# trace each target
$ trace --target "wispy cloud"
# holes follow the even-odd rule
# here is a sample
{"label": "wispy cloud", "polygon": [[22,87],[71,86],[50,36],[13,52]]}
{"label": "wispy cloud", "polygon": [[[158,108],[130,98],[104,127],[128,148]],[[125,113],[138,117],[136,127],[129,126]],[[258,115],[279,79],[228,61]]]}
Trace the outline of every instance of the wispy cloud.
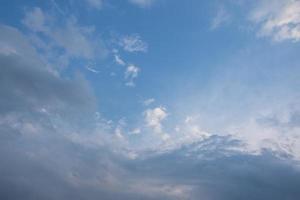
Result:
{"label": "wispy cloud", "polygon": [[125,36],[120,39],[119,44],[125,51],[130,52],[146,52],[148,49],[148,44],[143,41],[139,35],[135,34],[133,35],[129,35]]}
{"label": "wispy cloud", "polygon": [[259,29],[258,35],[264,37],[271,37],[275,41],[279,41],[290,40],[296,42],[300,40],[300,2],[296,0],[273,0],[269,1],[261,1],[255,9],[251,13],[250,17],[251,21],[258,25]]}
{"label": "wispy cloud", "polygon": [[149,98],[151,99],[147,99],[142,103],[146,106],[148,106],[156,101],[155,100],[154,98]]}
{"label": "wispy cloud", "polygon": [[220,6],[222,7],[219,7],[216,13],[211,22],[211,27],[209,27],[213,30],[216,29],[229,22],[231,18],[230,14],[226,9],[224,6]]}
{"label": "wispy cloud", "polygon": [[88,65],[85,66],[88,71],[98,74],[100,71],[97,70]]}
{"label": "wispy cloud", "polygon": [[124,60],[117,54],[115,54],[114,57],[116,63],[122,66],[125,66],[126,64]]}
{"label": "wispy cloud", "polygon": [[[52,60],[55,64],[64,65],[69,65],[68,64],[72,58],[82,58],[88,60],[95,60],[95,59],[105,55],[107,51],[100,39],[95,37],[94,27],[90,26],[80,26],[78,23],[76,18],[72,16],[65,19],[59,22],[59,16],[54,15],[50,15],[42,11],[42,9],[38,7],[36,7],[27,10],[24,17],[22,21],[25,26],[32,32],[32,40],[37,47],[41,48],[45,52],[44,56],[50,61]],[[61,52],[59,48],[63,48],[65,52]],[[44,39],[46,36],[47,40]]]}
{"label": "wispy cloud", "polygon": [[137,78],[140,71],[140,70],[141,69],[136,66],[131,64],[127,66],[125,73],[125,78],[127,82],[126,84],[127,86],[131,86],[131,87],[135,86],[134,79]]}

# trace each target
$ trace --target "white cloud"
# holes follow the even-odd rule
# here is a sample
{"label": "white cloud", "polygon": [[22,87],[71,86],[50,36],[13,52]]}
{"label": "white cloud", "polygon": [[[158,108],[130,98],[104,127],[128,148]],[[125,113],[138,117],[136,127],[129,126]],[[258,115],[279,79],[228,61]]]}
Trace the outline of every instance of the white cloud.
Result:
{"label": "white cloud", "polygon": [[134,65],[129,65],[126,69],[125,74],[125,78],[127,81],[126,85],[129,86],[135,86],[134,81],[135,77],[136,79],[140,71],[140,69]]}
{"label": "white cloud", "polygon": [[126,86],[134,87],[135,85],[134,80],[138,77],[140,70],[141,69],[133,64],[128,64],[127,66],[127,61],[124,61],[120,56],[118,53],[118,50],[114,49],[113,51],[114,55],[114,59],[116,63],[117,64],[122,66],[126,66],[126,69],[124,73],[124,77],[126,82]]}
{"label": "white cloud", "polygon": [[151,127],[157,133],[162,133],[162,126],[161,122],[166,119],[166,118],[168,115],[165,108],[163,107],[157,107],[153,109],[149,109],[144,112],[145,120],[147,126]]}
{"label": "white cloud", "polygon": [[200,124],[197,118],[199,118],[196,116],[187,116],[184,121],[184,123],[181,127],[180,129],[183,133],[185,142],[189,143],[193,141],[193,140],[195,141],[200,139],[204,139],[210,136],[211,134],[206,131],[202,130],[202,128],[198,125]]}
{"label": "white cloud", "polygon": [[292,110],[284,108],[284,109],[275,112],[275,109],[265,114],[262,114],[258,117],[252,117],[240,124],[233,125],[227,128],[226,132],[230,133],[231,135],[247,144],[247,148],[243,148],[245,152],[259,154],[266,149],[271,150],[279,154],[285,154],[293,157],[298,160],[300,159],[300,140],[299,136],[300,124],[293,125],[293,117],[299,113],[295,110]]}
{"label": "white cloud", "polygon": [[153,98],[152,98],[145,100],[143,103],[145,106],[147,106],[155,102],[155,99]]}
{"label": "white cloud", "polygon": [[258,7],[251,12],[250,20],[255,23],[259,25],[259,31],[258,35],[265,37],[271,37],[274,41],[278,41],[291,40],[296,42],[300,40],[300,1],[296,0],[275,0],[267,1],[265,0],[260,3]]}
{"label": "white cloud", "polygon": [[92,67],[93,66],[86,65],[86,69],[91,72],[98,74],[100,71],[97,70]]}
{"label": "white cloud", "polygon": [[130,2],[141,7],[147,7],[151,6],[154,1],[155,0],[129,0]]}
{"label": "white cloud", "polygon": [[162,153],[174,151],[174,150],[179,149],[183,146],[201,142],[207,139],[211,136],[213,135],[213,134],[206,131],[200,126],[201,122],[199,121],[197,116],[187,116],[186,118],[181,121],[174,123],[174,125],[172,129],[172,134],[168,140],[163,144],[158,147],[160,148],[156,148],[156,152],[158,153]]}
{"label": "white cloud", "polygon": [[116,54],[114,55],[115,61],[116,63],[120,65],[125,66],[126,65],[125,61],[118,55]]}
{"label": "white cloud", "polygon": [[148,48],[148,47],[147,43],[144,42],[139,35],[135,34],[135,35],[126,36],[122,38],[121,39],[119,43],[120,46],[123,47],[124,50],[128,52],[146,52]]}

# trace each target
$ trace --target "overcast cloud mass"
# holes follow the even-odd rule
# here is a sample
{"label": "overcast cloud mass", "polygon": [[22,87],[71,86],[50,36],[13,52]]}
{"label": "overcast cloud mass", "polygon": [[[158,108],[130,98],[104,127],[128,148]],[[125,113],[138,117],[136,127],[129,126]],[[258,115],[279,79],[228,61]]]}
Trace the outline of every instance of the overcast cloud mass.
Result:
{"label": "overcast cloud mass", "polygon": [[213,1],[147,0],[94,0],[38,1],[2,0],[0,5],[0,200],[60,200],[65,199],[88,200],[236,200],[296,200],[300,199],[300,25],[300,0]]}

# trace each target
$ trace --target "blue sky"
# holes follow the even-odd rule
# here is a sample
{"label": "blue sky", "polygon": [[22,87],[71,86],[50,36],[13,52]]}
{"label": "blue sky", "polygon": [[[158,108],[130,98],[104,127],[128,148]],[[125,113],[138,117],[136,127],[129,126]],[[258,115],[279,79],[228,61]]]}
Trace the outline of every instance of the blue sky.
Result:
{"label": "blue sky", "polygon": [[[1,158],[6,164],[0,167],[0,186],[0,197],[6,199],[32,198],[45,199],[155,199],[253,199],[253,192],[260,199],[298,199],[300,182],[299,160],[300,156],[300,66],[300,2],[296,0],[237,0],[190,1],[170,0],[59,0],[40,1],[2,0],[0,8],[0,94],[0,118]],[[265,175],[261,169],[266,169],[270,172]]]}

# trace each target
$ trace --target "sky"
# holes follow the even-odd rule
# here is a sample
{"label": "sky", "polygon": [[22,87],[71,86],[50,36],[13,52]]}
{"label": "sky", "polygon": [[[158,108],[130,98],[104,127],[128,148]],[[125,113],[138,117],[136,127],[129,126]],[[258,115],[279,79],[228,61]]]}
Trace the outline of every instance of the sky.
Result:
{"label": "sky", "polygon": [[217,200],[254,199],[293,200],[300,199],[300,30],[300,0],[217,0],[206,1],[192,0],[51,0],[43,1],[1,0],[0,5],[0,199],[49,200],[75,199],[129,200]]}

